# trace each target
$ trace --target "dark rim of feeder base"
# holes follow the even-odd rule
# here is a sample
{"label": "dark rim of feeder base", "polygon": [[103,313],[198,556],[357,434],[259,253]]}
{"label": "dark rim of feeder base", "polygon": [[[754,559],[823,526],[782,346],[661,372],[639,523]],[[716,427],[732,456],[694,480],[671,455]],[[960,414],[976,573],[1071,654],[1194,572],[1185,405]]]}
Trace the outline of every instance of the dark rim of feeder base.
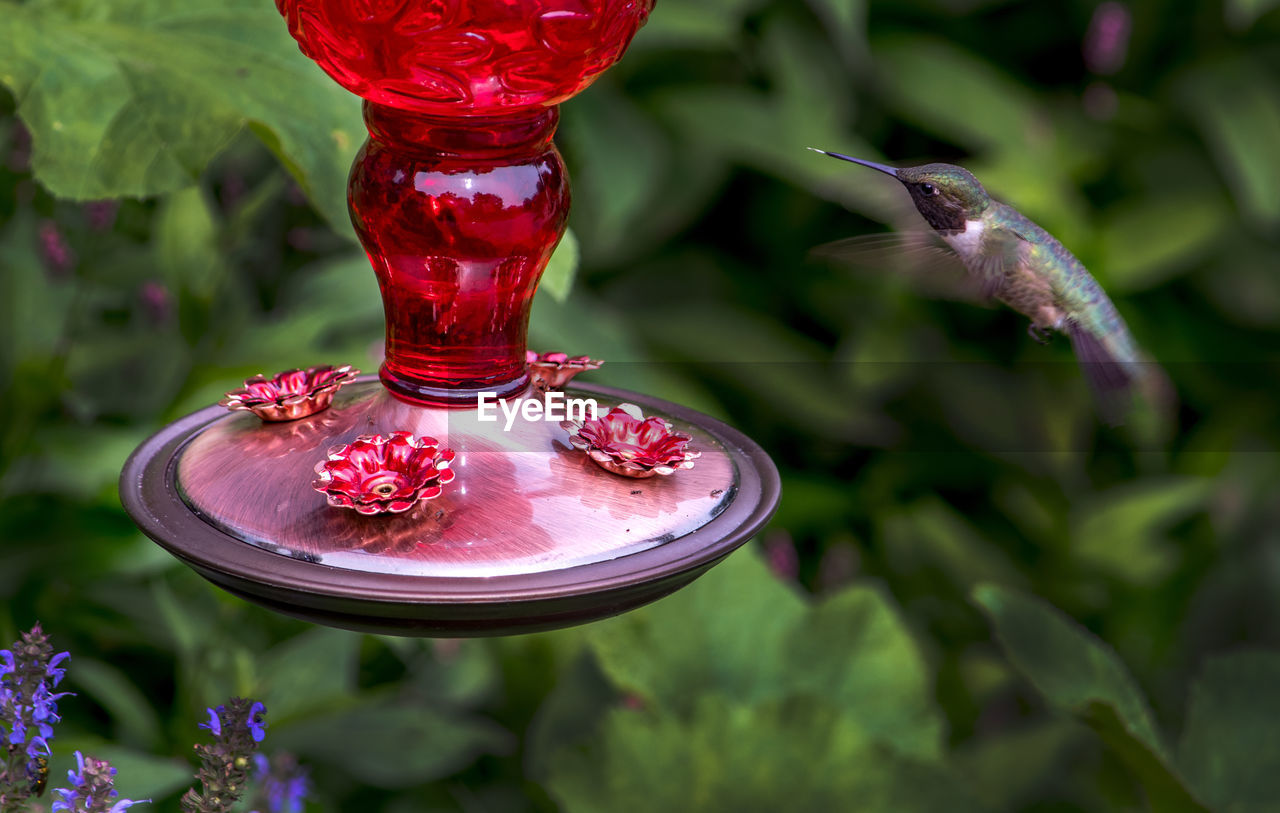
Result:
{"label": "dark rim of feeder base", "polygon": [[604,561],[538,573],[484,577],[437,577],[364,572],[305,561],[250,544],[215,527],[193,511],[179,495],[175,480],[177,462],[184,445],[227,412],[222,406],[206,407],[168,425],[139,446],[124,465],[119,485],[123,506],[145,534],[215,584],[243,598],[282,613],[325,624],[363,631],[442,636],[512,634],[573,625],[614,615],[660,598],[688,583],[757,533],[777,509],[781,490],[777,469],[762,448],[737,430],[700,412],[659,399],[604,386],[575,386],[580,390],[636,403],[698,426],[722,444],[739,470],[737,493],[721,513],[690,533],[648,549]]}

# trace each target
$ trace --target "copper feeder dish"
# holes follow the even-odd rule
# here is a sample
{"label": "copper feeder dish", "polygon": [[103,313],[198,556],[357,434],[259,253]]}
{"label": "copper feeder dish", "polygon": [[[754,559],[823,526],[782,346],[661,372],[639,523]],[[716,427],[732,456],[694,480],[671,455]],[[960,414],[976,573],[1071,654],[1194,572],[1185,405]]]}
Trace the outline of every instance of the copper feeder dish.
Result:
{"label": "copper feeder dish", "polygon": [[[469,413],[425,410],[396,401],[370,376],[341,391],[328,411],[289,424],[271,424],[212,405],[171,424],[143,444],[125,464],[120,489],[126,509],[147,535],[215,584],[240,597],[285,614],[328,625],[367,632],[444,637],[515,634],[576,624],[617,614],[656,599],[686,585],[761,529],[780,500],[780,478],[767,455],[739,431],[699,413],[664,401],[606,387],[576,386],[565,394],[610,403],[630,402],[671,421],[693,436],[703,452],[694,469],[639,481],[610,474],[567,443],[567,434],[554,423],[523,424],[524,431],[505,438],[501,430],[478,433]],[[408,419],[427,425],[456,452],[457,479],[439,496],[403,514],[369,517],[331,506],[312,486],[311,464],[332,443],[368,433],[381,422]],[[321,424],[316,432],[305,431],[310,420]]]}

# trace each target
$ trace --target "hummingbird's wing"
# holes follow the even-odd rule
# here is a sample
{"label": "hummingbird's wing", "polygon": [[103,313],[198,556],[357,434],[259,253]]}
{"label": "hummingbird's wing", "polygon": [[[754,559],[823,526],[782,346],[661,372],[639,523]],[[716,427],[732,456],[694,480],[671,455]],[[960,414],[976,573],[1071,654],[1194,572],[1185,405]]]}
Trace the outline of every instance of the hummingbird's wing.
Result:
{"label": "hummingbird's wing", "polygon": [[936,232],[910,231],[862,235],[825,244],[812,249],[810,253],[812,257],[861,272],[908,280],[917,293],[934,298],[957,300],[978,304],[992,304],[991,296],[958,254],[946,245]]}
{"label": "hummingbird's wing", "polygon": [[997,296],[1025,258],[1026,252],[1031,246],[1030,240],[1015,228],[999,223],[990,223],[982,230],[980,251],[970,252],[965,264],[986,297],[993,298]]}

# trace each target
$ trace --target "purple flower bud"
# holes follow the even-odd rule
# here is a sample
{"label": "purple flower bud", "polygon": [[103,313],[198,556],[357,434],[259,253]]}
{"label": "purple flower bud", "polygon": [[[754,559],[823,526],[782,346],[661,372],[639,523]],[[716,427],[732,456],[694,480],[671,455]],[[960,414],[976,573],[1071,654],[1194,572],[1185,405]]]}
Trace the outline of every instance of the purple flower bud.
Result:
{"label": "purple flower bud", "polygon": [[794,544],[789,534],[784,531],[775,531],[765,535],[764,544],[766,561],[770,569],[778,578],[788,581],[797,579],[799,572],[799,558]]}
{"label": "purple flower bud", "polygon": [[1132,27],[1132,14],[1124,3],[1107,0],[1096,8],[1088,27],[1083,44],[1083,56],[1086,67],[1092,72],[1099,75],[1112,75],[1124,66]]}
{"label": "purple flower bud", "polygon": [[59,230],[57,224],[51,220],[43,220],[38,229],[41,257],[47,269],[55,276],[63,276],[71,270],[76,264],[75,254]]}
{"label": "purple flower bud", "polygon": [[140,302],[144,313],[149,321],[154,325],[163,325],[169,321],[173,310],[172,297],[168,288],[162,283],[155,281],[148,281],[143,284],[139,293]]}
{"label": "purple flower bud", "polygon": [[114,225],[119,206],[119,201],[111,199],[86,203],[84,209],[90,228],[95,231],[107,231]]}

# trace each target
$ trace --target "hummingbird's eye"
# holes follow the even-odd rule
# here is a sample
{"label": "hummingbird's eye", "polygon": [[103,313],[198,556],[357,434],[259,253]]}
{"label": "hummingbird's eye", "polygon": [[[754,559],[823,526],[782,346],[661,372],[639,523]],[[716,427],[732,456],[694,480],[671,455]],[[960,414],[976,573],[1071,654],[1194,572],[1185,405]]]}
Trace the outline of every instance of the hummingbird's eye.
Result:
{"label": "hummingbird's eye", "polygon": [[938,189],[933,185],[929,183],[922,183],[921,188],[922,192],[926,195],[932,196],[938,194]]}

